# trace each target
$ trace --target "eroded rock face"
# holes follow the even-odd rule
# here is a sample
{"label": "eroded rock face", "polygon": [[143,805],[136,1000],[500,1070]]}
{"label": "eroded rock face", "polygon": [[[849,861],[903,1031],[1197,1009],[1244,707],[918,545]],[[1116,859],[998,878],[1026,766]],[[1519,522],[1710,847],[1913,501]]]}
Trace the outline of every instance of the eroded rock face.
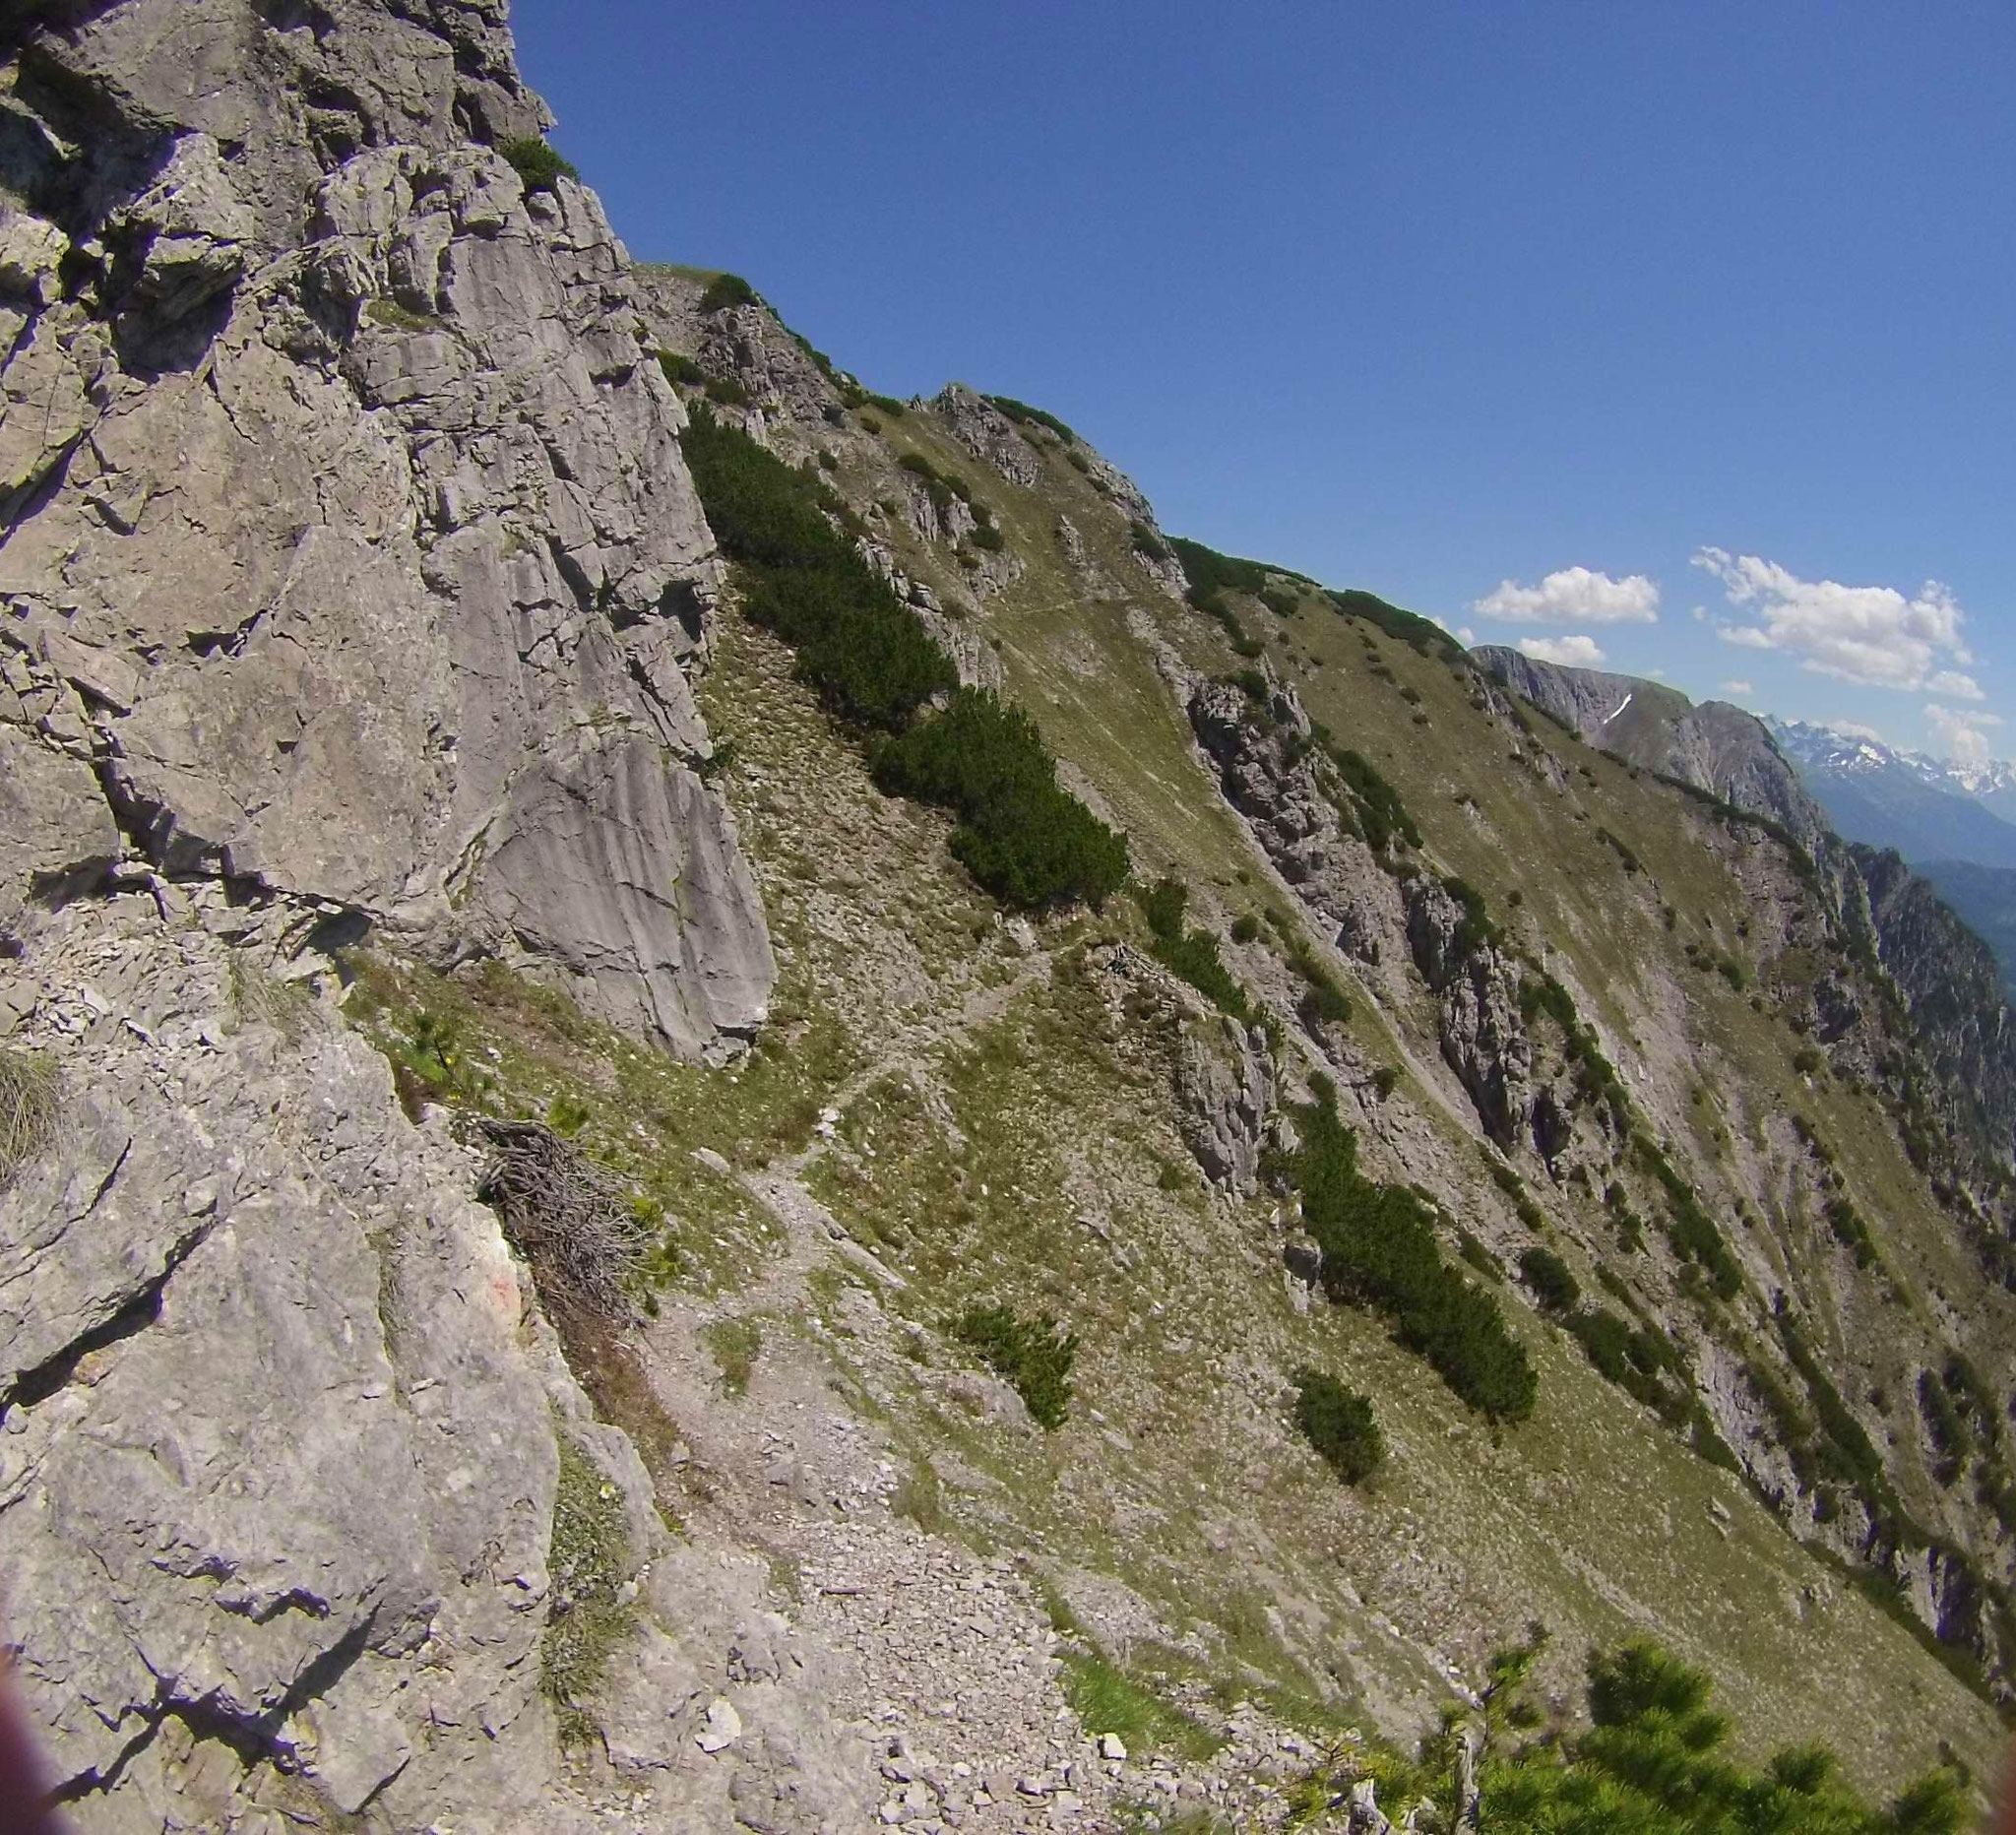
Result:
{"label": "eroded rock face", "polygon": [[528,1302],[493,1216],[469,1198],[469,1166],[445,1135],[405,1121],[381,1057],[297,995],[275,995],[278,1027],[247,1010],[243,968],[201,921],[165,921],[150,897],[126,896],[55,918],[15,988],[28,1010],[16,1042],[48,1052],[67,1089],[65,1136],[0,1198],[0,1557],[21,1681],[49,1763],[91,1828],[158,1828],[171,1803],[187,1825],[220,1827],[296,1795],[346,1814],[382,1799],[397,1826],[434,1803],[536,1815],[553,1762],[550,1714],[536,1687],[557,1465],[553,1413],[649,1497],[628,1443],[597,1426]]}
{"label": "eroded rock face", "polygon": [[466,136],[536,132],[543,114],[513,73],[501,6],[300,9],[127,0],[66,32],[50,8],[4,74],[13,130],[0,138],[0,177],[28,208],[0,207],[0,643],[6,797],[33,811],[0,843],[0,925],[19,931],[27,905],[73,891],[123,846],[172,876],[224,876],[274,901],[353,912],[443,957],[494,950],[567,982],[585,1008],[694,1052],[714,1052],[760,1022],[775,973],[760,907],[725,809],[693,770],[710,751],[688,681],[704,661],[719,563],[677,447],[679,403],[638,344],[625,256],[591,194],[567,179],[530,195],[505,159]]}
{"label": "eroded rock face", "polygon": [[1274,1104],[1274,1073],[1264,1032],[1215,1015],[1182,1031],[1174,1085],[1186,1142],[1208,1177],[1245,1196],[1258,1188],[1260,1164]]}

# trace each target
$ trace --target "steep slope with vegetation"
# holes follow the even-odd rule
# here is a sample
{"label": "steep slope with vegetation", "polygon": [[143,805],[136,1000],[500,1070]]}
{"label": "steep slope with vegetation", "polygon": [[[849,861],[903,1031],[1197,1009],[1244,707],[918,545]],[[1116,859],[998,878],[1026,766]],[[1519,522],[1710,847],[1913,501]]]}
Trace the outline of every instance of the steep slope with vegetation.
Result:
{"label": "steep slope with vegetation", "polygon": [[[0,1527],[11,1647],[65,1800],[105,1827],[1072,1827],[1423,1825],[1539,1828],[1955,1830],[1996,1757],[2011,1668],[2013,1297],[1982,1266],[2002,1251],[1991,1117],[1956,1088],[1993,1057],[1969,982],[1905,973],[1883,941],[1937,926],[1905,887],[1855,900],[1792,831],[1538,720],[1439,628],[1378,599],[1184,539],[1056,412],[954,385],[927,402],[879,396],[794,333],[736,276],[627,265],[514,75],[500,8],[340,2],[313,17],[131,0],[0,29],[15,133],[0,233],[14,364],[99,365],[65,401],[76,440],[9,445],[4,807],[0,1014]],[[247,623],[186,582],[136,639],[56,563],[71,531],[135,578],[166,571],[188,529],[119,481],[188,423],[225,445],[285,401],[284,490],[207,506],[259,606]],[[303,183],[253,192],[222,103]],[[393,712],[384,793],[352,772],[373,707]],[[100,170],[73,112],[90,99],[127,127]],[[317,493],[317,428],[370,450]],[[363,656],[385,687],[301,721]],[[1918,1049],[1907,1017],[1945,1002],[1956,1054]],[[100,263],[89,213],[111,211],[123,254]]]}

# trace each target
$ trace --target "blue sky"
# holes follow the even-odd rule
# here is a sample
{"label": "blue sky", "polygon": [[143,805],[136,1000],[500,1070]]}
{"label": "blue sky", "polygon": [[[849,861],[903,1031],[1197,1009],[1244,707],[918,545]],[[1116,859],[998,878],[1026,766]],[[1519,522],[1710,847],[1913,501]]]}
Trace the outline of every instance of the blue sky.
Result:
{"label": "blue sky", "polygon": [[1170,530],[1379,594],[1490,641],[1525,642],[1795,717],[1860,723],[1897,742],[1967,754],[2016,751],[2016,11],[2005,4],[953,4],[516,0],[522,63],[561,117],[554,139],[598,189],[634,255],[737,270],[799,330],[881,392],[929,392],[954,376],[1055,411],[1142,483]]}

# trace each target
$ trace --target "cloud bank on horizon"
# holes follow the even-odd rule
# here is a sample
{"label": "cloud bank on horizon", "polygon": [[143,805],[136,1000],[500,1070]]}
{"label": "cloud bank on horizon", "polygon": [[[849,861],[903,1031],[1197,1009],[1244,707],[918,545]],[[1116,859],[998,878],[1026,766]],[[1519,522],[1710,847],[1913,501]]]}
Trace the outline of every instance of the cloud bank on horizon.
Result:
{"label": "cloud bank on horizon", "polygon": [[[1910,593],[1886,585],[1850,585],[1830,579],[1808,580],[1764,557],[1703,544],[1691,555],[1691,564],[1720,584],[1728,609],[1718,613],[1697,605],[1691,614],[1733,649],[1776,655],[1801,671],[1868,689],[1927,696],[1920,711],[1928,730],[1953,757],[1969,764],[1987,760],[2002,720],[1983,706],[1988,696],[1972,670],[1976,659],[1965,638],[1967,615],[1948,587],[1931,580]],[[1606,653],[1588,629],[1658,625],[1664,592],[1648,573],[1614,575],[1576,564],[1548,573],[1532,585],[1508,578],[1467,607],[1481,620],[1560,626],[1559,634],[1520,637],[1516,648],[1538,661],[1579,667],[1602,666]],[[1738,676],[1721,683],[1722,692],[1748,699],[1757,692],[1752,680]]]}
{"label": "cloud bank on horizon", "polygon": [[1928,693],[1977,703],[1987,697],[1972,676],[1946,664],[1971,664],[1973,658],[1961,635],[1966,616],[1948,589],[1928,581],[1912,597],[1887,586],[1851,587],[1834,581],[1802,581],[1783,567],[1753,555],[1733,555],[1719,547],[1703,546],[1691,563],[1721,582],[1730,605],[1752,615],[1754,622],[1718,619],[1714,625],[1721,640],[1741,648],[1784,652],[1806,670],[1863,686]]}
{"label": "cloud bank on horizon", "polygon": [[1606,654],[1594,639],[1584,634],[1569,634],[1554,638],[1535,637],[1518,640],[1517,648],[1521,653],[1537,661],[1576,667],[1599,667],[1606,662]]}

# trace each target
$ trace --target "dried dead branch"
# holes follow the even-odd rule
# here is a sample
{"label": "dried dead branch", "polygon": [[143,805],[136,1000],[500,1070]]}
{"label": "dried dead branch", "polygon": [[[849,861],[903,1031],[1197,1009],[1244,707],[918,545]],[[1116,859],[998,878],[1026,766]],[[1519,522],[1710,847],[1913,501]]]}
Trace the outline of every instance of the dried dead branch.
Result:
{"label": "dried dead branch", "polygon": [[590,1317],[624,1325],[636,1316],[635,1287],[643,1248],[643,1229],[620,1185],[571,1143],[537,1120],[483,1120],[479,1126],[492,1151],[477,1195],[497,1207],[507,1238],[530,1265],[543,1301],[552,1311],[578,1319]]}

